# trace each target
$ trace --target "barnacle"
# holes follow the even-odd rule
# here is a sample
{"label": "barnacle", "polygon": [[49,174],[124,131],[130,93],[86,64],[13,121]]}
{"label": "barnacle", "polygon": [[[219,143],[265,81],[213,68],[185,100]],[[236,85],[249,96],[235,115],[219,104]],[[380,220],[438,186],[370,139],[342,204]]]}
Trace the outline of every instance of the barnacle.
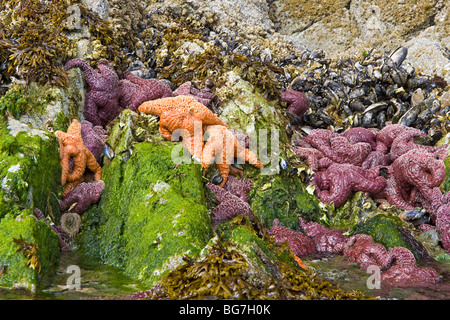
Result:
{"label": "barnacle", "polygon": [[12,242],[18,245],[20,247],[16,250],[16,254],[22,252],[23,256],[28,259],[26,266],[32,268],[33,270],[38,269],[38,272],[42,271],[41,270],[41,266],[38,255],[38,245],[32,242],[27,242],[23,239],[21,234],[20,234],[18,239],[14,238]]}

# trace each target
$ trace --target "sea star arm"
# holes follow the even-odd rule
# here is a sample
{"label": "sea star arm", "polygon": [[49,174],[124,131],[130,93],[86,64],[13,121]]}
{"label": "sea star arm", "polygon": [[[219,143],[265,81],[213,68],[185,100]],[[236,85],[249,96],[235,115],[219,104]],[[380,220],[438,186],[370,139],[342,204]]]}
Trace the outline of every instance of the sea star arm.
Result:
{"label": "sea star arm", "polygon": [[234,199],[232,198],[236,196],[234,196],[229,192],[222,188],[214,184],[210,183],[208,183],[207,186],[214,194],[216,198],[216,200],[220,203],[224,202],[230,199]]}
{"label": "sea star arm", "polygon": [[94,125],[102,125],[100,120],[97,114],[98,109],[98,105],[95,101],[95,97],[94,91],[90,90],[86,95],[85,100],[85,112],[84,114],[86,119]]}
{"label": "sea star arm", "polygon": [[201,142],[201,145],[195,144],[195,137],[189,135],[187,136],[183,136],[183,143],[191,155],[193,157],[194,157],[199,160],[203,157],[202,156],[203,142]]}
{"label": "sea star arm", "polygon": [[95,173],[95,180],[98,181],[101,179],[101,171],[102,171],[100,166],[92,153],[86,148],[86,165],[88,169]]}
{"label": "sea star arm", "polygon": [[171,133],[165,126],[163,121],[160,121],[160,125],[159,130],[160,134],[167,140],[171,141],[172,134]]}
{"label": "sea star arm", "polygon": [[216,149],[213,143],[210,143],[210,141],[207,141],[204,146],[202,153],[201,162],[201,166],[205,169],[205,173],[206,172],[213,161],[214,158],[215,160]]}

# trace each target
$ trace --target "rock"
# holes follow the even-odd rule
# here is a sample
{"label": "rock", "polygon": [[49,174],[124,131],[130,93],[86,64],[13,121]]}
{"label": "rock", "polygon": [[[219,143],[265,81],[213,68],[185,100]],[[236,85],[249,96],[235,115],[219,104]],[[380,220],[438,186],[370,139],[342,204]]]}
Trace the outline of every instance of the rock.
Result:
{"label": "rock", "polygon": [[[61,168],[59,162],[58,144],[55,137],[41,130],[33,129],[11,117],[7,121],[4,116],[0,116],[0,250],[1,264],[6,268],[6,272],[0,277],[0,286],[15,288],[22,288],[35,293],[40,282],[44,277],[51,276],[59,258],[59,238],[44,221],[37,221],[31,212],[35,208],[39,208],[55,221],[59,219],[59,206],[56,196],[61,190]],[[19,239],[21,235],[24,241],[37,244],[37,254],[42,271],[34,270],[26,266],[28,259],[23,256],[21,252],[16,253],[18,246],[12,242],[13,238]],[[5,98],[0,103],[5,103]]]}
{"label": "rock", "polygon": [[[197,256],[212,236],[211,222],[207,211],[200,164],[175,165],[172,158],[181,144],[160,140],[158,129],[153,132],[156,137],[152,142],[134,142],[139,117],[134,113],[134,121],[131,111],[124,114],[112,130],[110,143],[115,147],[115,154],[121,154],[120,150],[127,140],[132,150],[127,157],[117,156],[102,168],[102,176],[105,186],[100,202],[83,215],[81,231],[76,240],[84,252],[91,256],[98,257],[104,263],[121,268],[130,277],[140,281],[146,286],[150,287],[166,273],[181,264],[184,255]],[[127,123],[127,127],[121,127],[122,123]]]}
{"label": "rock", "polygon": [[438,40],[430,38],[414,38],[406,43],[405,46],[408,50],[407,62],[410,62],[416,69],[424,74],[431,75],[436,75],[444,78],[450,84],[450,59],[445,56]]}
{"label": "rock", "polygon": [[250,83],[244,80],[234,71],[230,71],[223,76],[225,82],[221,87],[216,89],[216,93],[223,102],[221,106],[221,112],[219,116],[230,128],[235,130],[235,134],[244,134],[251,137],[250,149],[256,154],[264,166],[261,171],[263,175],[271,175],[279,172],[279,165],[280,157],[287,158],[286,152],[290,154],[290,149],[282,147],[287,145],[289,140],[284,129],[288,121],[281,108],[277,105],[277,101],[271,101],[267,99],[253,88]]}
{"label": "rock", "polygon": [[82,3],[86,4],[88,8],[89,8],[94,12],[98,14],[101,19],[106,20],[109,18],[109,5],[108,0],[82,0]]}
{"label": "rock", "polygon": [[[12,118],[8,123],[0,118],[0,132],[2,136],[0,143],[0,179],[1,183],[0,192],[0,219],[8,212],[20,213],[21,209],[24,208],[32,210],[35,206],[40,209],[47,215],[50,214],[55,219],[59,219],[59,206],[55,196],[61,189],[61,167],[59,161],[58,145],[55,136],[49,134],[42,131],[30,130],[20,131],[25,127],[29,129],[26,125],[22,124],[10,127],[9,123],[18,123]],[[11,134],[10,129],[13,130]]]}
{"label": "rock", "polygon": [[249,195],[249,203],[253,212],[267,229],[271,227],[274,219],[278,219],[282,225],[297,231],[301,230],[298,221],[298,216],[301,216],[309,221],[318,221],[320,217],[323,213],[319,206],[319,202],[316,197],[308,193],[305,187],[297,177],[289,177],[281,174],[279,175],[260,177],[254,181],[254,186]]}
{"label": "rock", "polygon": [[[369,48],[375,47],[390,52],[400,45],[414,37],[420,29],[429,34],[433,33],[435,40],[448,37],[448,31],[444,21],[448,21],[448,2],[433,0],[418,1],[404,0],[396,2],[391,2],[384,0],[378,0],[369,2],[360,0],[352,1],[307,1],[303,0],[289,1],[282,0],[271,2],[271,16],[275,23],[275,28],[283,35],[292,40],[297,47],[305,47],[310,50],[319,49],[324,49],[329,57],[339,56],[343,53],[357,53]],[[443,41],[441,45],[447,43]]]}

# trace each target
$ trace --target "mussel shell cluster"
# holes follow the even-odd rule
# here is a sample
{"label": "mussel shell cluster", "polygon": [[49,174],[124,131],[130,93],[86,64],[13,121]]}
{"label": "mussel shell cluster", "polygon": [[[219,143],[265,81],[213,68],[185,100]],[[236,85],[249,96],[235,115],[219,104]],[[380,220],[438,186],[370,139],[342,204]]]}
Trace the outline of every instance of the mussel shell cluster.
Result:
{"label": "mussel shell cluster", "polygon": [[330,59],[326,59],[323,50],[304,51],[301,59],[310,65],[303,73],[292,81],[289,87],[295,90],[303,91],[308,97],[310,107],[303,119],[303,124],[315,128],[328,128],[333,127],[336,132],[343,131],[351,127],[383,128],[387,121],[417,128],[422,129],[431,135],[439,136],[443,118],[450,110],[450,106],[442,106],[438,98],[447,84],[441,78],[419,75],[411,64],[405,62],[408,48],[400,47],[389,55],[372,50],[360,58],[341,58],[332,63]]}

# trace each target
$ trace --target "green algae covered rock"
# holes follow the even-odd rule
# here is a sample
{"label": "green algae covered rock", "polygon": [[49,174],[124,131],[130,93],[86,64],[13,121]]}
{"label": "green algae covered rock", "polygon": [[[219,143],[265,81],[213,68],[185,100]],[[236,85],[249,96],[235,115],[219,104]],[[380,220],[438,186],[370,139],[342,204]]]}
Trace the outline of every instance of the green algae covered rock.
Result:
{"label": "green algae covered rock", "polygon": [[249,195],[249,202],[252,210],[266,228],[270,228],[274,219],[278,219],[282,225],[298,231],[300,231],[298,220],[299,215],[309,221],[318,221],[323,214],[318,200],[315,196],[308,193],[305,187],[298,177],[292,177],[285,174],[273,175],[260,176],[254,183],[253,189]]}
{"label": "green algae covered rock", "polygon": [[343,205],[338,208],[334,208],[334,206],[328,206],[328,211],[326,217],[323,222],[327,224],[329,227],[341,229],[347,229],[352,227],[358,223],[367,219],[372,216],[376,215],[377,206],[374,201],[370,198],[365,196],[363,191],[355,192]]}
{"label": "green algae covered rock", "polygon": [[446,177],[444,181],[441,186],[443,190],[444,194],[445,193],[449,191],[450,191],[450,157],[447,157],[444,162],[446,170]]}
{"label": "green algae covered rock", "polygon": [[[18,121],[14,117],[1,115],[0,120],[0,263],[4,266],[6,271],[0,278],[0,286],[23,288],[32,291],[36,291],[41,279],[52,274],[59,258],[60,247],[58,237],[45,222],[37,221],[32,214],[33,208],[38,208],[55,222],[59,221],[59,213],[58,195],[61,191],[61,169],[59,158],[58,144],[55,136],[42,130],[36,129]],[[21,110],[28,98],[18,94],[22,91],[13,91],[0,98],[0,107],[7,115]],[[19,240],[21,236],[25,242],[31,243],[37,247],[37,260],[41,268],[40,272],[37,267],[34,270],[27,266],[28,259],[20,251],[16,253],[19,246],[13,242],[13,238]]]}
{"label": "green algae covered rock", "polygon": [[[0,278],[0,286],[15,288],[25,289],[32,292],[36,292],[43,279],[48,276],[51,276],[56,270],[60,255],[59,238],[44,221],[39,221],[33,216],[29,210],[23,210],[20,215],[8,214],[0,220],[0,264],[4,267],[5,271]],[[21,244],[36,248],[35,254],[27,255]],[[32,259],[34,255],[35,260]]]}
{"label": "green algae covered rock", "polygon": [[42,131],[35,134],[24,125],[25,129],[12,118],[6,120],[0,120],[0,179],[1,183],[0,192],[0,218],[9,212],[19,212],[24,208],[32,209],[37,208],[41,209],[45,214],[49,214],[54,219],[59,219],[59,205],[56,197],[61,188],[61,169],[59,158],[58,144],[55,137]]}
{"label": "green algae covered rock", "polygon": [[[197,256],[212,236],[212,228],[206,205],[201,167],[197,164],[175,164],[172,160],[172,155],[180,144],[165,141],[153,142],[146,141],[132,145],[128,157],[116,157],[103,167],[102,178],[106,185],[99,204],[94,206],[83,216],[81,233],[76,239],[82,250],[89,255],[98,257],[104,263],[123,269],[127,275],[149,287],[159,280],[163,274],[177,266],[185,255]],[[136,123],[131,120],[130,127],[136,132]],[[125,135],[131,131],[122,130]],[[120,120],[115,124],[120,126]],[[121,137],[116,137],[119,142]]]}

